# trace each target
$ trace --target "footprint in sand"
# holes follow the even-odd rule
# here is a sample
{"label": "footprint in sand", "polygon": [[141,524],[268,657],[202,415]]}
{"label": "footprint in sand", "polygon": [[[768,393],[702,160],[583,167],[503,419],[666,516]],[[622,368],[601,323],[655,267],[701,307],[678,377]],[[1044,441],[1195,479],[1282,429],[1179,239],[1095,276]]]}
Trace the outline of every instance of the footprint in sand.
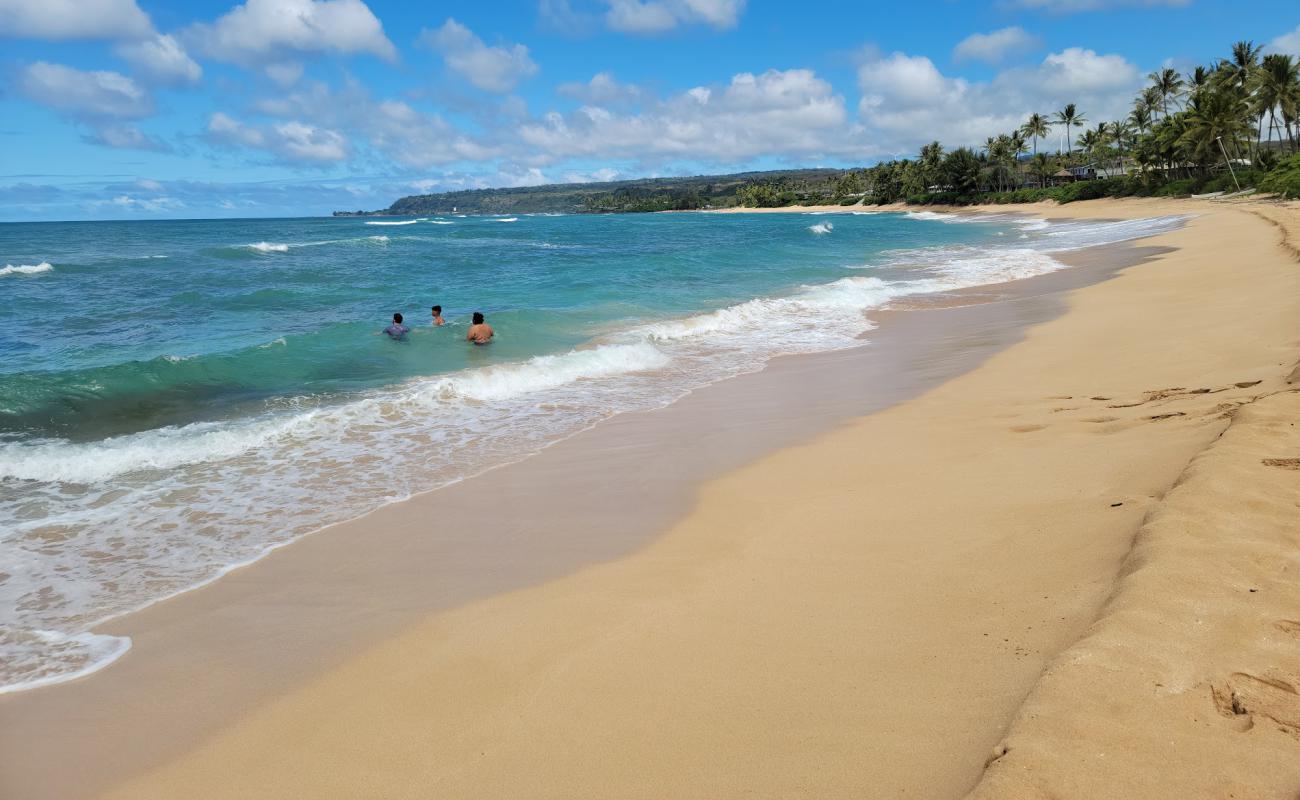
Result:
{"label": "footprint in sand", "polygon": [[[1261,677],[1247,673],[1238,672],[1232,674],[1224,684],[1211,687],[1213,701],[1220,714],[1229,717],[1264,717],[1271,720],[1288,733],[1300,734],[1300,695],[1295,686],[1285,680]],[[1248,724],[1241,730],[1249,730],[1252,725]]]}
{"label": "footprint in sand", "polygon": [[1027,433],[1042,430],[1047,426],[1043,425],[1037,425],[1032,424],[1028,425],[1024,425],[1012,426],[1009,430],[1016,433]]}
{"label": "footprint in sand", "polygon": [[1264,465],[1269,466],[1292,470],[1300,470],[1300,458],[1267,458],[1260,460]]}
{"label": "footprint in sand", "polygon": [[1300,636],[1300,620],[1285,620],[1278,620],[1275,624],[1276,627],[1286,633],[1294,635]]}

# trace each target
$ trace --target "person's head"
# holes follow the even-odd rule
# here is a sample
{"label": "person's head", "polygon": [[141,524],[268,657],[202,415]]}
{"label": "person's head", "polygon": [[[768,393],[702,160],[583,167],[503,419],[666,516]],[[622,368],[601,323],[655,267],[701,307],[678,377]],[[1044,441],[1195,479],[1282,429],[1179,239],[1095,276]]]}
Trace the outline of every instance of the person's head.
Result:
{"label": "person's head", "polygon": [[480,324],[484,323],[484,315],[480,312],[473,312],[472,318],[473,324]]}
{"label": "person's head", "polygon": [[435,305],[431,308],[433,316],[441,316],[442,312],[442,307],[439,305]]}
{"label": "person's head", "polygon": [[401,324],[403,321],[403,315],[400,313],[393,313],[393,322],[396,324]]}

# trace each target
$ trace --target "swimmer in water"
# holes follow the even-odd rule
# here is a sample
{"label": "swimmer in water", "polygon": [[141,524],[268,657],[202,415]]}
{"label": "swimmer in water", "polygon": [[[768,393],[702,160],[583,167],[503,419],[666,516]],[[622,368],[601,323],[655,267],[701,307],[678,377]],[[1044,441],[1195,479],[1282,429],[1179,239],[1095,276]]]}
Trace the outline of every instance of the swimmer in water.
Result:
{"label": "swimmer in water", "polygon": [[436,327],[443,326],[445,322],[442,316],[442,308],[439,304],[432,306],[432,325]]}
{"label": "swimmer in water", "polygon": [[383,330],[383,333],[387,335],[394,340],[404,340],[406,335],[409,331],[409,328],[403,324],[403,316],[400,312],[393,315],[393,323]]}
{"label": "swimmer in water", "polygon": [[467,333],[467,340],[477,345],[486,345],[491,341],[494,335],[493,329],[484,321],[484,315],[480,312],[473,312],[472,324]]}

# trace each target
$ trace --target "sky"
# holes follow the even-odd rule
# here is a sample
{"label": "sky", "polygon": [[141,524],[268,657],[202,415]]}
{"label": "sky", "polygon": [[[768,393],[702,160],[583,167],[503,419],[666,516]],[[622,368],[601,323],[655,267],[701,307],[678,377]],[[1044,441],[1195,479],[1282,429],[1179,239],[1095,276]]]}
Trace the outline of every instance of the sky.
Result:
{"label": "sky", "polygon": [[[854,167],[911,155],[926,141],[972,145],[1017,127],[1030,112],[1049,113],[1073,101],[1091,123],[1122,117],[1151,70],[1213,63],[1241,39],[1300,57],[1300,6],[1292,0],[937,0],[897,3],[742,0],[541,0],[409,3],[398,0],[228,0],[0,0],[0,221],[296,216],[386,207],[399,196],[457,189],[817,166]],[[1056,150],[1055,132],[1041,148]]]}

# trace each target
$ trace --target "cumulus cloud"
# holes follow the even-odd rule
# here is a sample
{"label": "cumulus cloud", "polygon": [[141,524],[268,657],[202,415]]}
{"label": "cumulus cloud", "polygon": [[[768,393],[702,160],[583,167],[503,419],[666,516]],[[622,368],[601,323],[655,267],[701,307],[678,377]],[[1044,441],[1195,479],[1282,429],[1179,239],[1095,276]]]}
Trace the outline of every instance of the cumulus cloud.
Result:
{"label": "cumulus cloud", "polygon": [[119,124],[98,125],[89,133],[81,138],[86,142],[117,149],[131,149],[158,152],[171,152],[172,148],[167,142],[144,133],[133,125]]}
{"label": "cumulus cloud", "polygon": [[564,97],[595,105],[619,105],[638,102],[645,95],[641,88],[633,84],[620,83],[608,71],[595,74],[587,83],[577,82],[561,84],[556,87],[556,93]]}
{"label": "cumulus cloud", "polygon": [[351,156],[347,139],[339,132],[295,120],[260,126],[246,124],[218,111],[209,120],[206,133],[208,140],[217,145],[262,150],[290,163],[313,166],[324,166],[347,160]]}
{"label": "cumulus cloud", "polygon": [[247,0],[210,24],[196,24],[185,31],[184,36],[200,52],[214,59],[247,66],[260,66],[284,61],[286,52],[305,53],[371,54],[387,60],[396,59],[396,49],[384,33],[381,23],[362,0]]}
{"label": "cumulus cloud", "polygon": [[[426,168],[463,161],[480,161],[494,157],[500,151],[480,137],[467,135],[438,115],[417,110],[407,102],[389,99],[376,101],[362,85],[351,82],[336,90],[321,82],[310,82],[294,91],[258,101],[253,107],[259,114],[296,123],[307,122],[319,129],[331,131],[344,142],[355,141],[366,143],[395,163],[405,167]],[[301,163],[307,160],[275,137],[267,126],[253,126],[240,123],[220,112],[209,121],[207,137],[216,143],[261,150],[286,160]],[[344,147],[342,158],[351,158],[357,151],[350,144]]]}
{"label": "cumulus cloud", "polygon": [[477,88],[494,93],[508,93],[523,79],[536,73],[538,68],[529,55],[527,47],[520,44],[495,46],[488,46],[468,28],[449,17],[442,26],[435,30],[426,29],[421,32],[420,41],[441,54],[448,67],[465,78]]}
{"label": "cumulus cloud", "polygon": [[1297,26],[1295,30],[1276,38],[1271,41],[1267,49],[1271,52],[1290,54],[1300,59],[1300,26]]}
{"label": "cumulus cloud", "polygon": [[145,37],[154,33],[149,16],[139,8],[134,0],[0,0],[0,36],[54,40],[91,39],[111,39]]}
{"label": "cumulus cloud", "polygon": [[950,146],[978,144],[988,137],[1017,128],[1031,112],[1049,113],[1070,102],[1076,103],[1090,121],[1113,119],[1125,114],[1133,93],[1141,85],[1141,72],[1119,55],[1101,55],[1083,48],[1070,48],[1047,56],[1037,65],[1009,69],[982,83],[943,75],[929,59],[897,52],[868,61],[859,68],[858,79],[862,94],[858,111],[873,140],[891,152],[911,152],[922,143],[937,139]]}
{"label": "cumulus cloud", "polygon": [[1033,49],[1039,45],[1039,39],[1018,26],[1013,26],[986,33],[973,33],[955,46],[953,56],[958,61],[980,61],[991,64],[996,64],[1008,56]]}
{"label": "cumulus cloud", "polygon": [[584,105],[568,115],[552,112],[520,125],[517,137],[539,164],[570,158],[635,158],[645,163],[677,158],[733,163],[756,157],[815,158],[831,154],[863,153],[862,146],[853,142],[843,98],[811,71],[797,69],[785,71],[772,70],[758,75],[743,72],[721,87],[699,87],[647,104],[638,112],[618,112],[599,105]]}
{"label": "cumulus cloud", "polygon": [[139,119],[151,115],[155,109],[152,96],[129,77],[113,71],[85,71],[62,65],[42,61],[28,65],[17,72],[16,89],[27,98],[71,118],[83,121]]}
{"label": "cumulus cloud", "polygon": [[136,69],[140,76],[155,83],[167,85],[183,85],[197,83],[202,75],[202,69],[187,53],[174,36],[159,34],[149,38],[123,43],[117,47],[116,52]]}
{"label": "cumulus cloud", "polygon": [[603,18],[610,29],[626,33],[648,35],[659,34],[684,25],[707,25],[719,30],[734,28],[737,24],[746,4],[746,0],[607,0],[608,8]]}
{"label": "cumulus cloud", "polygon": [[1016,8],[1042,10],[1055,13],[1073,13],[1102,10],[1110,8],[1127,6],[1150,7],[1156,6],[1177,7],[1189,5],[1192,0],[1006,0],[1006,5]]}

